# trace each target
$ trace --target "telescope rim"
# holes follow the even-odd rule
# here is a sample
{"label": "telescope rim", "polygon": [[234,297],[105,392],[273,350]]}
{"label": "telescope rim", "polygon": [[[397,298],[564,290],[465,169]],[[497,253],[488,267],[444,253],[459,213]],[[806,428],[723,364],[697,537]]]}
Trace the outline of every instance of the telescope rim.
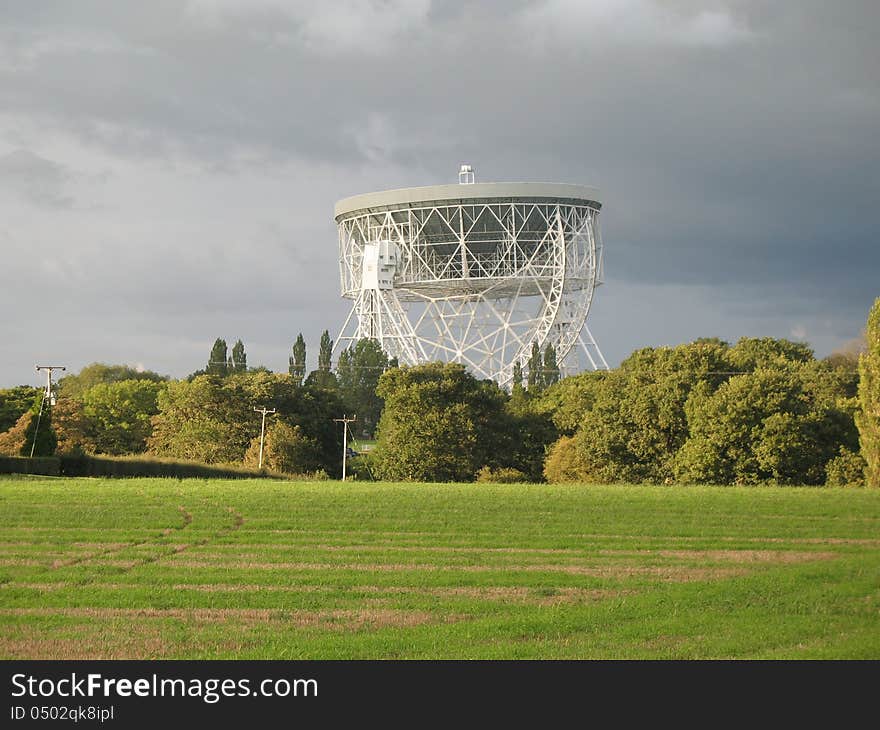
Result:
{"label": "telescope rim", "polygon": [[537,202],[555,202],[580,205],[591,205],[598,210],[602,207],[600,191],[593,187],[563,183],[537,183],[529,182],[501,183],[487,183],[451,184],[404,188],[360,194],[339,200],[335,205],[334,218],[337,223],[346,218],[371,212],[419,207],[423,204],[442,206],[474,203],[484,204],[490,201],[503,203],[532,201]]}

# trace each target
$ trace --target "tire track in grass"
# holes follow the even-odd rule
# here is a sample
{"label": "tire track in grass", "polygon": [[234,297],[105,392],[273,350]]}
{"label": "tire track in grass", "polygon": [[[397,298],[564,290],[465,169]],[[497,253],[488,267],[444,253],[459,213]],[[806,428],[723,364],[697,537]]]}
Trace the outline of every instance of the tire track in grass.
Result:
{"label": "tire track in grass", "polygon": [[[177,545],[172,545],[170,550],[127,561],[127,565],[118,565],[125,571],[158,562],[164,558],[174,556],[193,548],[202,547],[217,539],[224,537],[241,528],[245,521],[245,517],[231,506],[225,510],[233,516],[231,524],[206,537]],[[140,540],[131,541],[124,544],[64,561],[55,561],[51,567],[55,569],[79,565],[95,560],[110,560],[127,550],[153,546],[160,549],[164,544],[151,536]],[[178,511],[182,517],[182,524],[163,529],[161,533],[161,538],[166,538],[176,533],[182,533],[193,525],[194,515],[183,505],[178,505]]]}
{"label": "tire track in grass", "polygon": [[[122,566],[125,573],[136,568],[156,563],[166,558],[176,556],[193,548],[199,548],[219,539],[227,536],[239,530],[245,522],[244,516],[232,507],[226,507],[226,511],[233,517],[231,524],[206,537],[186,543],[172,546],[170,551],[162,552],[134,561],[129,566]],[[185,527],[193,524],[193,515],[180,506],[180,508],[185,514]]]}
{"label": "tire track in grass", "polygon": [[[155,537],[149,536],[142,539],[114,545],[105,549],[66,560],[55,560],[50,567],[54,570],[83,564],[92,560],[108,558],[130,549],[152,544],[158,544]],[[163,529],[160,536],[165,538],[177,531],[184,531],[192,522],[192,514],[187,511],[185,507],[179,504],[178,509],[183,519],[182,524]]]}
{"label": "tire track in grass", "polygon": [[[184,534],[191,529],[194,522],[194,515],[185,505],[178,505],[177,509],[182,519],[180,524],[163,529],[158,537],[151,535],[141,539],[115,544],[106,548],[65,560],[55,560],[50,567],[53,571],[71,567],[88,567],[91,561],[110,561],[127,550],[149,547],[160,550],[164,545],[160,540],[175,534]],[[245,517],[231,506],[225,510],[233,516],[231,524],[204,538],[177,545],[172,545],[171,549],[129,561],[122,565],[116,564],[126,574],[136,568],[156,563],[165,558],[175,556],[192,548],[201,547],[215,540],[226,536],[240,529],[245,522]],[[88,585],[100,584],[102,580],[101,574],[77,580],[77,586],[81,588]],[[12,587],[16,584],[24,585],[27,581],[5,581],[5,587]]]}

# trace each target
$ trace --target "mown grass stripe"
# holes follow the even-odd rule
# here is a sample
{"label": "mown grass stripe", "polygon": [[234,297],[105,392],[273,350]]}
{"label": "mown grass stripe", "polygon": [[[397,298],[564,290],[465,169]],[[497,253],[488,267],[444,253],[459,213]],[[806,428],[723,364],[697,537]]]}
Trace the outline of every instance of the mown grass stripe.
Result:
{"label": "mown grass stripe", "polygon": [[0,657],[295,658],[525,658],[880,657],[880,492],[831,489],[591,486],[348,484],[186,480],[0,479]]}

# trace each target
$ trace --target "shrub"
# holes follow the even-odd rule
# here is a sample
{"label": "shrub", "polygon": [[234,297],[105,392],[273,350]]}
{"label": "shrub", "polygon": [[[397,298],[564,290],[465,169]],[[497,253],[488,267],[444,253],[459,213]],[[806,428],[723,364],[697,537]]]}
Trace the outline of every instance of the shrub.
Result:
{"label": "shrub", "polygon": [[826,486],[865,486],[865,461],[860,454],[853,452],[841,446],[840,454],[829,461],[826,466]]}
{"label": "shrub", "polygon": [[351,477],[359,481],[375,481],[371,466],[370,455],[366,453],[361,453],[356,456],[348,458],[346,467],[347,475],[351,475]]}
{"label": "shrub", "polygon": [[576,437],[561,436],[551,447],[547,455],[544,466],[544,475],[547,481],[553,483],[580,482],[585,481],[587,477],[586,470],[579,453]]}
{"label": "shrub", "polygon": [[506,467],[502,467],[494,469],[488,466],[484,466],[477,472],[476,479],[477,483],[501,483],[505,484],[518,483],[524,483],[528,481],[528,476],[518,469]]}

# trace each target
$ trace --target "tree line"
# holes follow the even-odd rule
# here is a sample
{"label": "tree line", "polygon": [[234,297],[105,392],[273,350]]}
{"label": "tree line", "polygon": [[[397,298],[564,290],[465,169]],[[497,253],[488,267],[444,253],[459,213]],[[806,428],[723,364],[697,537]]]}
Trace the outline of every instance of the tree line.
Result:
{"label": "tree line", "polygon": [[301,333],[294,341],[288,373],[274,373],[262,366],[248,367],[244,343],[238,339],[229,355],[225,339],[215,339],[205,366],[181,380],[172,380],[151,371],[139,371],[126,366],[95,363],[58,380],[56,404],[50,408],[43,398],[43,389],[25,386],[0,391],[0,455],[31,455],[71,454],[143,455],[200,461],[209,464],[258,464],[260,419],[253,406],[274,408],[265,437],[263,464],[272,471],[297,474],[336,474],[340,471],[342,434],[333,420],[342,412],[359,413],[358,436],[372,438],[383,404],[376,394],[376,384],[384,369],[395,365],[374,341],[364,340],[341,352],[335,373],[331,368],[332,341],[325,330],[319,343],[318,368],[306,376],[306,347]]}
{"label": "tree line", "polygon": [[744,338],[733,344],[709,337],[674,347],[643,348],[633,353],[614,369],[561,378],[554,349],[533,347],[525,366],[515,363],[510,394],[490,380],[477,380],[461,365],[437,363],[402,368],[372,340],[362,340],[341,351],[333,369],[332,342],[326,330],[320,339],[317,368],[306,375],[306,345],[301,333],[293,344],[286,374],[248,367],[244,344],[238,339],[229,355],[225,339],[216,339],[205,367],[178,381],[123,366],[92,365],[59,380],[57,405],[45,411],[35,444],[34,435],[41,390],[24,386],[0,391],[0,453],[47,453],[144,454],[222,464],[257,465],[261,419],[254,406],[272,408],[264,446],[264,465],[278,472],[340,474],[342,432],[334,417],[357,414],[354,436],[375,440],[375,448],[355,458],[349,470],[362,479],[430,481],[527,481],[627,483],[798,484],[811,485],[880,484],[880,298],[868,318],[863,354],[840,353],[821,360],[803,343],[767,338]]}

